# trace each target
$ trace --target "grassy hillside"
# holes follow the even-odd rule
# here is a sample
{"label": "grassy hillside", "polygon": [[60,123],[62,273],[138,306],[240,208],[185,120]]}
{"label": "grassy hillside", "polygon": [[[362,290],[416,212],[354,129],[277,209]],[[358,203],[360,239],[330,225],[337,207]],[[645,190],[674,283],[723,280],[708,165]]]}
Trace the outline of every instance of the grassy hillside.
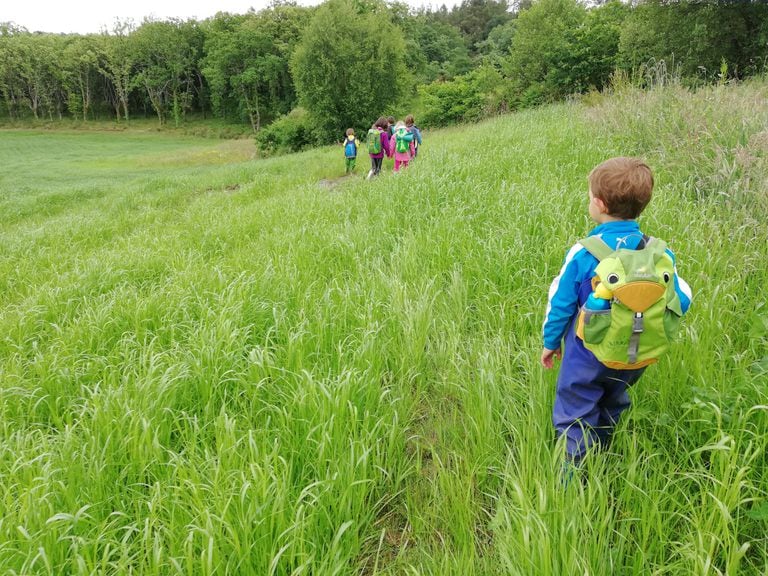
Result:
{"label": "grassy hillside", "polygon": [[[344,179],[341,148],[254,161],[251,144],[134,133],[117,134],[13,131],[0,132],[2,235],[0,274],[0,572],[22,574],[459,574],[765,574],[768,570],[768,386],[768,273],[766,85],[754,84],[689,93],[673,86],[643,94],[628,90],[584,104],[556,106],[426,135],[420,158],[407,172],[364,182],[367,160],[360,158],[357,177]],[[678,346],[642,379],[610,452],[590,458],[586,483],[564,490],[559,481],[561,450],[553,444],[550,416],[556,374],[539,368],[540,330],[547,289],[568,247],[588,232],[586,175],[596,163],[617,154],[643,154],[656,172],[656,196],[640,221],[647,232],[668,239],[695,297]]]}

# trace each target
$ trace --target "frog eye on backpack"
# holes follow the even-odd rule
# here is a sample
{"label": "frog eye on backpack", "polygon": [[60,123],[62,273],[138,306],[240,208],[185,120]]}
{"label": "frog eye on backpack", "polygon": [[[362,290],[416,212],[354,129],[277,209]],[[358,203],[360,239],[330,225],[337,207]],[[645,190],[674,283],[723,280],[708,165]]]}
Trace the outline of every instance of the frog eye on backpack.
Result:
{"label": "frog eye on backpack", "polygon": [[612,273],[607,276],[607,279],[608,283],[613,284],[617,283],[619,280],[619,275],[615,273]]}
{"label": "frog eye on backpack", "polygon": [[665,271],[663,274],[663,279],[665,283],[669,283],[671,277],[670,273]]}

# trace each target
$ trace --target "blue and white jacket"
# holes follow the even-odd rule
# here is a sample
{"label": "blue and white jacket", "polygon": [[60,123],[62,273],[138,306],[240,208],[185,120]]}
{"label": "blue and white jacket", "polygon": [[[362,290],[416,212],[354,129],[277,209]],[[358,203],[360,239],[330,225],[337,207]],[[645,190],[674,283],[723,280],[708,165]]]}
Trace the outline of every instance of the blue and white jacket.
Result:
{"label": "blue and white jacket", "polygon": [[[578,242],[567,253],[559,273],[550,286],[548,300],[543,327],[544,347],[551,350],[560,348],[562,340],[584,302],[592,291],[591,281],[599,261]],[[610,221],[595,227],[588,236],[598,236],[615,250],[621,247],[636,248],[642,240],[643,235],[636,220]],[[680,299],[683,314],[688,310],[692,297],[691,289],[683,279],[679,278],[675,267],[675,289]],[[675,257],[670,249],[666,249],[674,263]]]}

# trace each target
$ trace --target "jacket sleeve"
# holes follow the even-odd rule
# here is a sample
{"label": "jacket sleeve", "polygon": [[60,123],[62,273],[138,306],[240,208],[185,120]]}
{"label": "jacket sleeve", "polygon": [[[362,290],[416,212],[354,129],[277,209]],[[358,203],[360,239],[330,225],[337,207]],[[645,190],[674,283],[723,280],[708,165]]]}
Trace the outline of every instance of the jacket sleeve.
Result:
{"label": "jacket sleeve", "polygon": [[568,252],[559,273],[552,283],[549,289],[548,299],[543,326],[543,334],[544,346],[551,350],[558,349],[572,319],[578,310],[578,299],[581,280],[579,260],[575,257],[585,248],[577,243]]}
{"label": "jacket sleeve", "polygon": [[386,131],[382,131],[381,136],[381,141],[382,149],[389,158],[392,155],[390,151],[390,140],[389,136]]}

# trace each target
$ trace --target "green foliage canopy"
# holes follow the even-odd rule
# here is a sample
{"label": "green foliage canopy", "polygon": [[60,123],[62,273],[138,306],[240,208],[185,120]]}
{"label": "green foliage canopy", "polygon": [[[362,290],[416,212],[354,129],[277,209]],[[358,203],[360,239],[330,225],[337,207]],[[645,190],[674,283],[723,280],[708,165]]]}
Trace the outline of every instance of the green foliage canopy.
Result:
{"label": "green foliage canopy", "polygon": [[570,87],[570,69],[571,57],[577,46],[577,38],[576,31],[586,18],[586,9],[575,0],[541,0],[525,11],[521,13],[517,20],[514,39],[505,71],[511,80],[514,93],[521,104],[530,105],[563,97],[572,91]]}
{"label": "green foliage canopy", "polygon": [[702,2],[691,0],[672,2],[661,0],[647,0],[636,6],[629,16],[621,36],[619,59],[621,66],[627,70],[637,69],[653,61],[663,60],[683,77],[710,80],[719,73],[723,62],[730,68],[732,75],[739,76],[755,74],[763,70],[768,52],[768,3],[753,1],[729,2],[724,1]]}
{"label": "green foliage canopy", "polygon": [[169,21],[145,21],[132,37],[137,55],[137,73],[133,83],[144,90],[162,125],[171,113],[177,125],[190,107],[195,91],[195,71],[202,52],[203,38],[196,22]]}
{"label": "green foliage canopy", "polygon": [[437,82],[418,88],[424,107],[423,124],[433,126],[442,126],[459,122],[474,121],[506,110],[505,82],[498,70],[491,65],[483,65],[468,73],[457,77],[449,82]]}
{"label": "green foliage canopy", "polygon": [[212,105],[215,113],[223,117],[235,114],[249,121],[254,131],[258,131],[264,121],[270,121],[289,110],[296,100],[295,92],[289,66],[290,58],[309,16],[306,9],[290,5],[277,4],[261,12],[237,16],[221,13],[209,22],[205,43],[205,55],[202,71],[210,87]]}
{"label": "green foliage canopy", "polygon": [[61,36],[27,34],[17,30],[7,29],[6,33],[0,34],[0,90],[3,94],[5,107],[11,117],[19,115],[28,110],[35,119],[61,117],[64,110],[62,56],[66,38]]}
{"label": "green foliage canopy", "polygon": [[390,106],[396,102],[410,81],[405,67],[405,43],[401,31],[393,25],[385,6],[378,1],[358,2],[351,0],[330,0],[319,7],[294,55],[292,69],[297,91],[301,102],[313,118],[318,142],[327,142],[337,138],[346,127],[366,128]]}
{"label": "green foliage canopy", "polygon": [[[659,80],[667,71],[690,86],[739,79],[763,73],[768,59],[768,2],[751,0],[463,0],[459,7],[414,10],[403,2],[378,0],[328,0],[316,8],[299,7],[291,0],[276,0],[265,10],[238,15],[222,13],[202,22],[146,21],[139,27],[118,20],[111,31],[87,36],[33,33],[10,22],[0,22],[0,120],[52,122],[68,117],[83,121],[106,116],[121,120],[154,114],[162,125],[171,117],[179,124],[192,112],[205,115],[210,111],[223,120],[249,124],[254,133],[279,118],[293,136],[287,140],[328,141],[346,127],[366,128],[377,115],[398,112],[419,85],[426,100],[414,104],[420,118],[475,120],[477,114],[540,104],[607,86],[615,70],[639,85]],[[289,115],[300,102],[305,112]]]}
{"label": "green foliage canopy", "polygon": [[93,36],[73,36],[67,41],[62,54],[62,71],[67,98],[67,108],[74,116],[84,121],[88,119],[95,101],[99,83],[99,76],[96,69],[97,57]]}
{"label": "green foliage canopy", "polygon": [[396,23],[403,31],[406,42],[406,64],[409,70],[413,72],[417,83],[428,83],[438,79],[451,78],[468,72],[473,64],[465,39],[458,28],[449,23],[424,14],[400,18]]}
{"label": "green foliage canopy", "polygon": [[98,58],[97,65],[99,72],[108,80],[110,87],[108,97],[113,107],[118,120],[122,117],[127,121],[130,116],[129,98],[132,89],[136,82],[136,61],[138,57],[132,34],[133,30],[130,24],[123,23],[115,26],[112,34],[101,34],[97,44]]}
{"label": "green foliage canopy", "polygon": [[461,4],[452,10],[448,20],[459,29],[466,38],[469,45],[474,51],[486,40],[493,29],[504,24],[512,18],[509,9],[509,3],[505,0],[463,0]]}

